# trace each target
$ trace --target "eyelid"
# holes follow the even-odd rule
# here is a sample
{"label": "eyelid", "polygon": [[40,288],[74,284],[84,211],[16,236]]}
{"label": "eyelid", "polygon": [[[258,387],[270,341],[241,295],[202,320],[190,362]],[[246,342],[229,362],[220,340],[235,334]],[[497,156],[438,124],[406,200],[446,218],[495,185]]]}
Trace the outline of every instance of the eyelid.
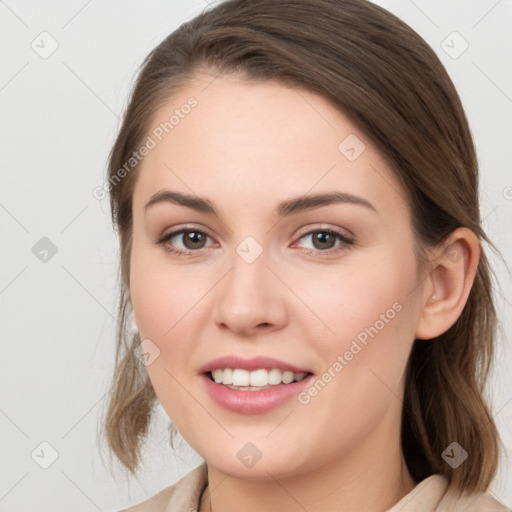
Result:
{"label": "eyelid", "polygon": [[345,237],[348,239],[354,239],[355,237],[351,232],[346,229],[323,223],[318,224],[320,225],[309,225],[302,228],[298,231],[297,238],[301,238],[303,235],[308,234],[312,232],[319,231],[331,231],[335,232],[340,235]]}
{"label": "eyelid", "polygon": [[196,231],[203,232],[209,236],[210,238],[214,238],[210,233],[208,229],[200,225],[190,224],[185,224],[174,226],[165,231],[160,235],[158,237],[158,241],[168,237],[170,235],[174,236],[181,233],[183,231]]}

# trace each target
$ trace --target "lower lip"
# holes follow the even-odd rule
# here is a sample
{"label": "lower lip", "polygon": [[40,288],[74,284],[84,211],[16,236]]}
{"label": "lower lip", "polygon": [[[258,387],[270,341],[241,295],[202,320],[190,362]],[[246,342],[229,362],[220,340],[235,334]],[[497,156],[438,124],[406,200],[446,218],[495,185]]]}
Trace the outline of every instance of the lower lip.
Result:
{"label": "lower lip", "polygon": [[201,374],[200,376],[203,380],[210,397],[219,405],[231,411],[246,414],[256,414],[265,412],[270,410],[297,396],[311,381],[314,375],[310,374],[299,382],[295,382],[288,384],[280,384],[264,390],[258,391],[244,391],[234,390],[216,382],[211,380],[207,374]]}

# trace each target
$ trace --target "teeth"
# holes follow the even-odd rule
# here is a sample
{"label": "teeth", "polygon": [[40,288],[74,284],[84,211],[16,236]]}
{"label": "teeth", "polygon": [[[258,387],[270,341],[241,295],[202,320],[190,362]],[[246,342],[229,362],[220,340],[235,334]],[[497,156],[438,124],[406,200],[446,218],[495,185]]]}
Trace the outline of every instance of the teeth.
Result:
{"label": "teeth", "polygon": [[294,381],[300,381],[308,374],[304,372],[295,373],[290,371],[282,371],[278,369],[260,369],[252,371],[248,371],[243,369],[233,369],[228,368],[224,369],[216,369],[211,373],[215,382],[227,385],[241,387],[269,387],[269,385],[278,385],[282,383],[288,384]]}

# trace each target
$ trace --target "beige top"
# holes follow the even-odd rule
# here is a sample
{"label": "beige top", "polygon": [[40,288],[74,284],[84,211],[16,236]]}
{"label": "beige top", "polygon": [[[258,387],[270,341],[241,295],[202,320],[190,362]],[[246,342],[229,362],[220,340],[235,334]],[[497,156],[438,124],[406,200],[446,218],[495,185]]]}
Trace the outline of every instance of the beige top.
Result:
{"label": "beige top", "polygon": [[[512,512],[512,510],[502,504],[488,493],[483,493],[465,497],[450,491],[441,501],[442,495],[447,485],[447,481],[444,476],[437,474],[429,477],[417,484],[415,488],[386,512]],[[207,467],[205,461],[173,485],[167,487],[152,497],[145,501],[118,512],[198,512],[201,496],[207,485]]]}

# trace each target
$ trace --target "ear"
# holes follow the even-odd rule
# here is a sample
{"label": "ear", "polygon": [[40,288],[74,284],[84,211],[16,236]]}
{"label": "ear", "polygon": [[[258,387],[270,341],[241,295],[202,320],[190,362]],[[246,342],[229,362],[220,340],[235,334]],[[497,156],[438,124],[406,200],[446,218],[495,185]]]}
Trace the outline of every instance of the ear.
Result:
{"label": "ear", "polygon": [[432,269],[423,286],[422,307],[419,313],[419,318],[414,336],[419,339],[429,339],[437,337],[447,331],[458,319],[467,301],[477,270],[480,254],[480,242],[475,233],[466,228],[459,228],[452,232],[440,248],[434,251],[431,261]]}

